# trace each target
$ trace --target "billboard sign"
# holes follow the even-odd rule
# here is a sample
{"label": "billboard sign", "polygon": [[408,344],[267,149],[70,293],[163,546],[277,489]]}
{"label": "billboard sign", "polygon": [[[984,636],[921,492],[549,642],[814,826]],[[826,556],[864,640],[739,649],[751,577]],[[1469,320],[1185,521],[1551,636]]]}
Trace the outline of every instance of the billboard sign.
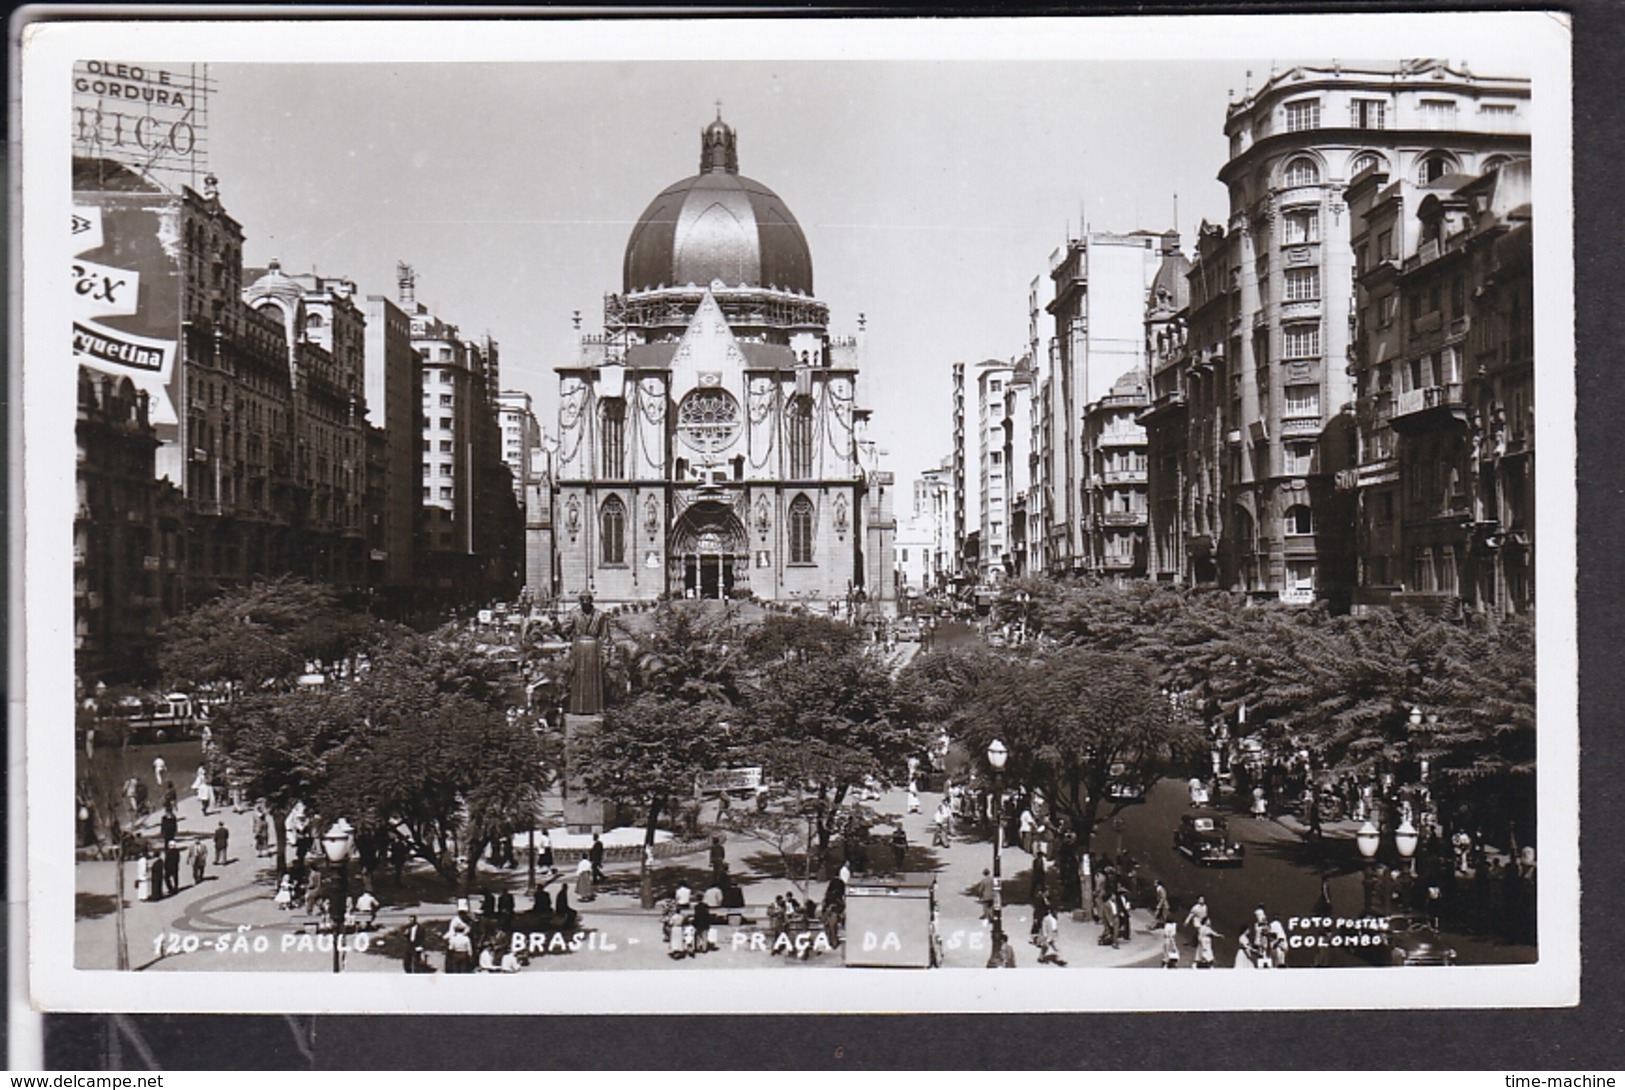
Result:
{"label": "billboard sign", "polygon": [[118,162],[170,192],[178,192],[180,183],[195,186],[207,169],[207,103],[212,84],[206,65],[188,64],[165,66],[104,60],[79,60],[73,64],[72,85],[73,154]]}
{"label": "billboard sign", "polygon": [[174,375],[181,302],[180,201],[161,193],[82,192],[75,194],[70,228],[73,254],[70,280],[73,357],[78,364],[127,377],[149,396],[149,417],[156,426],[178,423],[170,388]]}

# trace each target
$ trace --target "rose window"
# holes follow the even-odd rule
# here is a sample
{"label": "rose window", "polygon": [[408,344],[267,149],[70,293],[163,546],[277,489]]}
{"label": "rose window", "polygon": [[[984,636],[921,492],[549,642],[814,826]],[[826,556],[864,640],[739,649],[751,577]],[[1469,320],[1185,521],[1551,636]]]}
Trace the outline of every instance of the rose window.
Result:
{"label": "rose window", "polygon": [[677,430],[682,439],[692,448],[705,453],[721,451],[733,443],[740,429],[740,410],[738,402],[726,391],[714,389],[691,392],[679,405],[677,415]]}

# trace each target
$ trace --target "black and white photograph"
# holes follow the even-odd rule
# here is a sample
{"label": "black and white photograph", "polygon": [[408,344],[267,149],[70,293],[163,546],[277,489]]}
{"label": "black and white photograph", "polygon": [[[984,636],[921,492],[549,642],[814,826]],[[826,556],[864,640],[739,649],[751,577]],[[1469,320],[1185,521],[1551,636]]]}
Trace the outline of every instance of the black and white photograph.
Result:
{"label": "black and white photograph", "polygon": [[1579,995],[1570,28],[1550,12],[1427,15],[775,21],[37,23],[23,32],[22,403],[29,951],[33,1000],[42,1009],[485,1012],[1135,1010],[1572,1005]]}

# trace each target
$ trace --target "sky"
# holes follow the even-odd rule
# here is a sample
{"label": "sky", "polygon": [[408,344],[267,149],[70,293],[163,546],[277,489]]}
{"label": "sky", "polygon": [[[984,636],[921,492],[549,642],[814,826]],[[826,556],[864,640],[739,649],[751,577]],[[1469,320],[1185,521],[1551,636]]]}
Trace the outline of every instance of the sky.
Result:
{"label": "sky", "polygon": [[218,88],[209,106],[210,161],[227,210],[245,226],[244,263],[349,277],[366,293],[394,296],[396,261],[415,266],[418,300],[469,335],[490,332],[500,342],[503,386],[532,393],[546,427],[556,414],[554,367],[573,361],[573,312],[588,332],[602,329],[602,295],[621,290],[621,263],[630,229],[658,191],[698,170],[700,131],[718,112],[737,130],[740,172],[774,188],[798,218],[812,251],[816,295],[830,306],[832,333],[856,333],[859,313],[866,317],[868,395],[875,411],[871,431],[903,485],[951,449],[951,364],[1017,356],[1026,346],[1028,285],[1082,219],[1103,230],[1166,229],[1177,224],[1187,240],[1202,217],[1223,221],[1227,199],[1215,176],[1227,150],[1222,128],[1227,90],[1243,86],[1245,63],[887,62],[214,65]]}
{"label": "sky", "polygon": [[853,334],[866,317],[866,394],[874,413],[870,430],[901,489],[951,451],[951,364],[1017,356],[1026,348],[1028,286],[1081,221],[1094,230],[1178,229],[1187,248],[1201,220],[1225,221],[1228,197],[1215,176],[1226,158],[1225,107],[1252,86],[1321,52],[1236,54],[1233,37],[1226,60],[1177,59],[1204,51],[1203,28],[1188,21],[1166,24],[1179,33],[1134,46],[1151,57],[1103,60],[1045,54],[1012,60],[1012,45],[967,46],[936,59],[761,59],[778,49],[714,60],[342,61],[319,58],[361,56],[355,45],[310,49],[307,63],[214,61],[208,157],[226,209],[245,226],[244,263],[352,278],[364,293],[394,296],[397,260],[416,268],[418,301],[471,336],[489,332],[500,342],[503,386],[532,394],[544,427],[556,431],[556,367],[573,362],[576,312],[584,332],[601,331],[603,295],[621,289],[621,264],[629,231],[658,191],[698,171],[699,131],[720,111],[737,133],[740,172],[773,188],[798,218],[812,251],[816,295],[831,308],[831,334]]}

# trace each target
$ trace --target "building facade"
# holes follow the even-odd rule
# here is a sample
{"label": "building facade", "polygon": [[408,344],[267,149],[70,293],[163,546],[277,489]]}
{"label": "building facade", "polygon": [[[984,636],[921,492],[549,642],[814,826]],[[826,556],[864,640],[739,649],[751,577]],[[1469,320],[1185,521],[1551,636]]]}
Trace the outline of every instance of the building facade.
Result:
{"label": "building facade", "polygon": [[1529,612],[1534,604],[1534,403],[1532,229],[1528,160],[1500,162],[1478,178],[1453,173],[1426,180],[1367,170],[1349,188],[1359,277],[1357,339],[1351,351],[1359,431],[1358,464],[1349,476],[1358,496],[1355,541],[1359,561],[1354,608],[1407,602],[1449,611],[1461,606],[1501,614]]}
{"label": "building facade", "polygon": [[412,345],[410,317],[385,296],[369,295],[365,299],[365,399],[367,419],[382,447],[380,452],[382,484],[370,557],[377,573],[373,586],[392,598],[410,595],[416,571],[415,550],[423,514],[421,498],[421,444],[424,431],[422,408],[423,363]]}
{"label": "building facade", "polygon": [[1090,406],[1108,402],[1120,377],[1145,369],[1145,317],[1147,302],[1166,259],[1178,251],[1178,234],[1142,231],[1120,234],[1087,230],[1051,255],[1049,276],[1054,293],[1045,308],[1053,319],[1048,374],[1040,397],[1048,403],[1040,492],[1048,515],[1042,549],[1048,570],[1054,575],[1104,570],[1090,543],[1091,465],[1099,453],[1088,448],[1086,417]]}
{"label": "building facade", "polygon": [[1355,261],[1346,191],[1353,178],[1372,168],[1426,184],[1455,171],[1474,174],[1528,151],[1528,80],[1481,77],[1438,61],[1415,61],[1386,70],[1299,66],[1272,78],[1226,112],[1231,156],[1218,175],[1231,193],[1227,264],[1235,272],[1235,321],[1223,348],[1229,400],[1224,454],[1219,455],[1226,493],[1218,563],[1220,584],[1258,596],[1304,603],[1321,597],[1343,606],[1356,579],[1352,536],[1339,530],[1352,524],[1352,490],[1337,488],[1337,471],[1353,459],[1352,384],[1348,369]]}
{"label": "building facade", "polygon": [[830,334],[828,308],[814,296],[810,248],[790,209],[769,188],[739,174],[736,133],[719,118],[701,132],[700,171],[657,194],[633,229],[625,251],[622,292],[605,298],[604,333],[582,335],[577,360],[557,369],[560,384],[555,521],[561,588],[567,595],[590,589],[605,601],[743,597],[816,605],[890,602],[893,587],[891,541],[870,528],[890,521],[890,483],[880,478],[865,434],[869,411],[859,403],[860,338]]}

